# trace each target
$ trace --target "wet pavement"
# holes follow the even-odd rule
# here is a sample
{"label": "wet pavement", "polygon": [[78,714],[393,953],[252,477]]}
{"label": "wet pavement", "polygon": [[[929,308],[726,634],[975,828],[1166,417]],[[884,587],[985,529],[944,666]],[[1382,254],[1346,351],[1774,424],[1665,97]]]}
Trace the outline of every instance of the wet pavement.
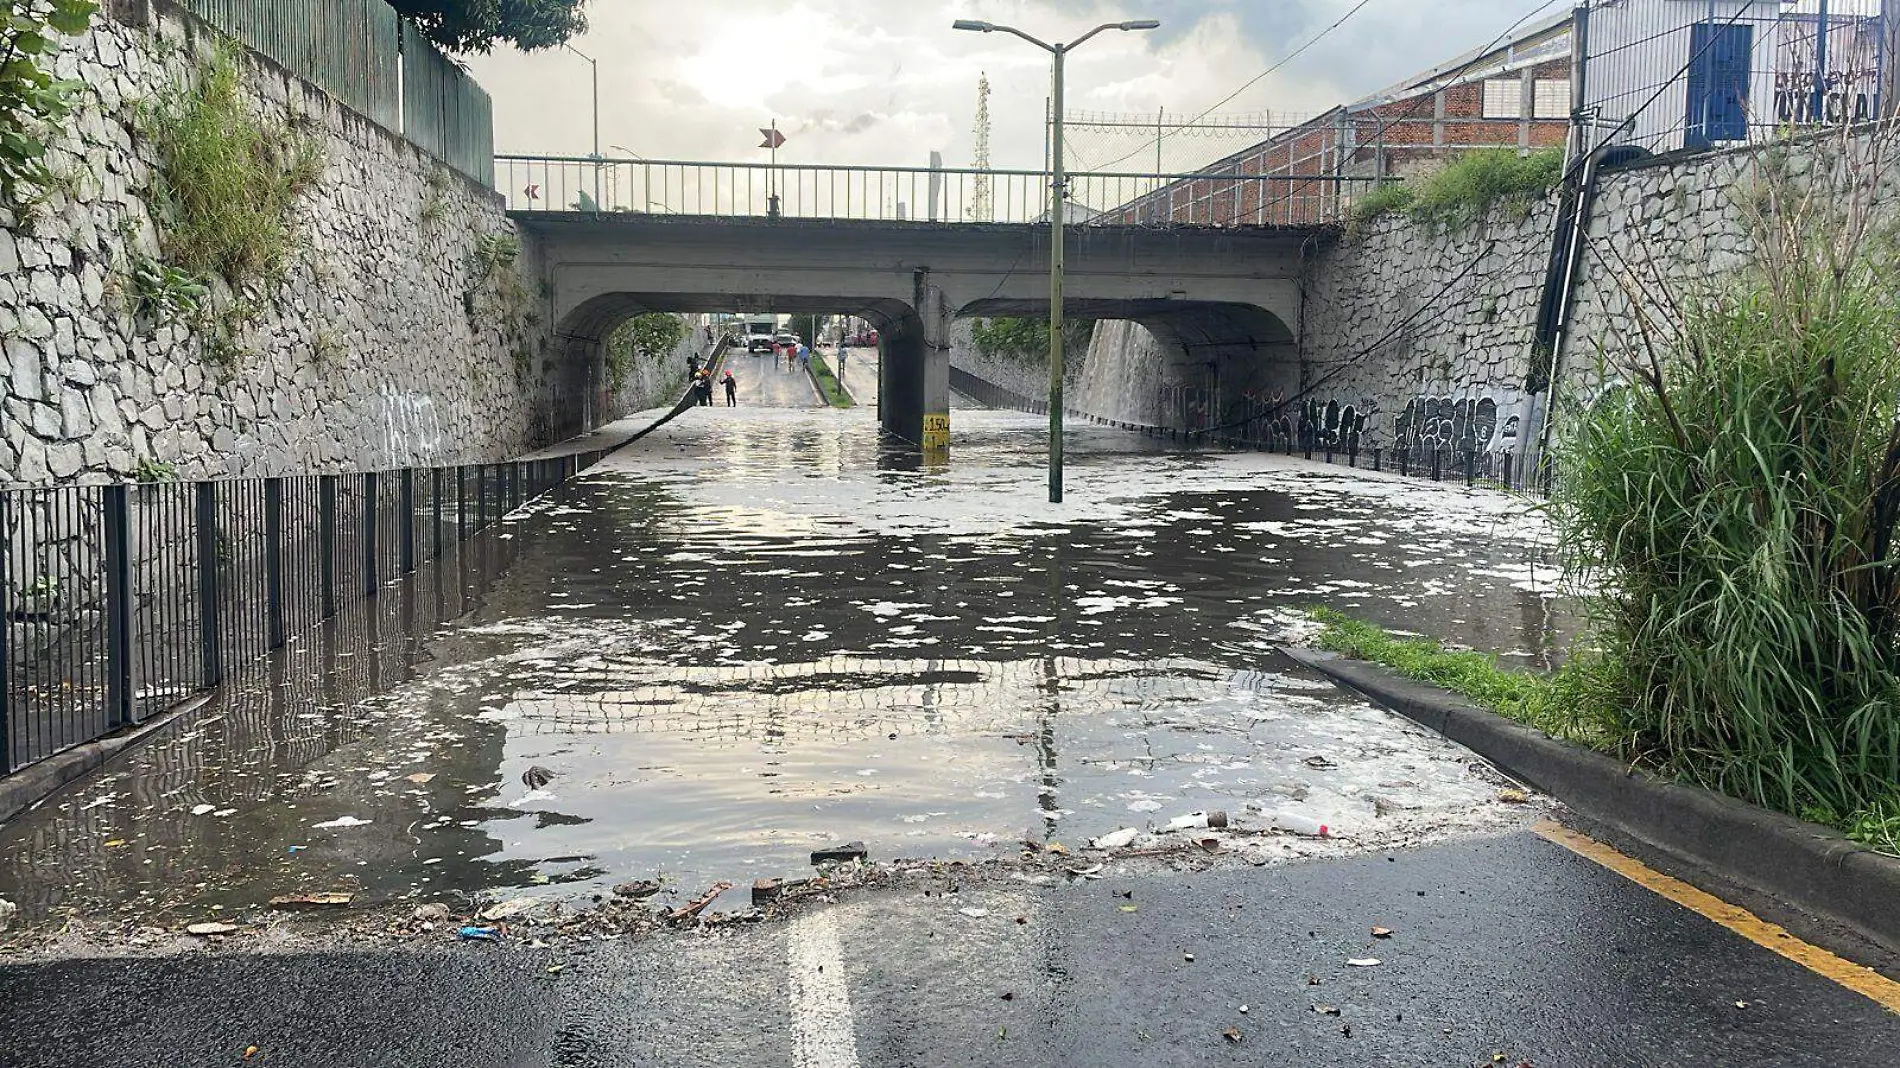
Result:
{"label": "wet pavement", "polygon": [[[1528,833],[1557,806],[1524,797],[1466,750],[1336,690],[1279,653],[1309,604],[1329,603],[1385,623],[1548,664],[1568,634],[1538,521],[1512,498],[1266,456],[1178,453],[1124,432],[1080,427],[1071,446],[1069,503],[1045,503],[1039,418],[959,408],[952,462],[934,467],[878,441],[873,407],[818,409],[805,374],[738,357],[742,408],[695,409],[463,549],[245,673],[167,735],[0,830],[0,896],[21,906],[12,964],[0,966],[0,1064],[915,1065],[954,1064],[1879,1064],[1897,1035],[1886,1011]],[[663,879],[656,903],[675,908],[721,881],[739,885],[709,910],[743,914],[751,879],[810,875],[809,851],[853,840],[888,862],[869,889],[804,899],[788,923],[728,924],[679,938],[557,937],[519,926],[500,944],[454,944],[451,923],[396,943],[351,918],[439,901],[464,917],[491,901],[526,897],[584,911],[626,880]],[[270,898],[349,893],[354,909],[285,924]],[[1234,817],[1228,830],[1165,831],[1171,816],[1218,808]],[[238,929],[218,946],[166,934],[207,919]],[[1329,823],[1331,839],[1274,832],[1293,816]],[[1088,841],[1126,827],[1136,838],[1116,853],[1087,850]]]}
{"label": "wet pavement", "polygon": [[8,1022],[0,1034],[0,1063],[28,1068],[74,1065],[467,1066],[811,1066],[1067,1065],[1130,1068],[1167,1065],[1462,1066],[1887,1066],[1900,1029],[1895,1015],[1527,833],[1330,862],[1258,869],[1123,875],[1052,888],[956,886],[928,877],[775,923],[680,940],[619,940],[537,950],[517,943],[413,952],[286,954],[200,953],[161,959],[89,960],[0,969]]}

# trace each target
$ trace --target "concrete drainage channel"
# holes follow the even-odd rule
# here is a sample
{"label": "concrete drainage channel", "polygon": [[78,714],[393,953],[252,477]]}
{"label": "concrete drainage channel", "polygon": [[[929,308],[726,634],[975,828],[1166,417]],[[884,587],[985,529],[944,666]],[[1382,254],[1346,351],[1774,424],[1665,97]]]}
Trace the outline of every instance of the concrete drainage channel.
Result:
{"label": "concrete drainage channel", "polygon": [[1663,868],[1685,870],[1736,894],[1764,913],[1777,914],[1816,943],[1870,943],[1849,948],[1900,956],[1900,860],[1869,850],[1827,828],[1694,787],[1672,783],[1482,709],[1444,690],[1400,677],[1376,665],[1309,649],[1287,648],[1288,655],[1376,703],[1473,750],[1507,773],[1553,796]]}

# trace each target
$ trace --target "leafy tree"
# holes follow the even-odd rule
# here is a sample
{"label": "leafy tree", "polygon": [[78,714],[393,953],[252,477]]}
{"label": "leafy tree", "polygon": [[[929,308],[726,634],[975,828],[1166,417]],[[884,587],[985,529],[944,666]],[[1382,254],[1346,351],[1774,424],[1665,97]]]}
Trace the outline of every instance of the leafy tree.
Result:
{"label": "leafy tree", "polygon": [[399,13],[416,24],[432,41],[450,52],[489,52],[497,42],[510,44],[525,51],[556,47],[587,30],[583,8],[587,0],[389,0]]}
{"label": "leafy tree", "polygon": [[634,317],[616,329],[607,339],[605,356],[610,387],[617,391],[625,385],[628,376],[636,362],[660,363],[671,354],[685,337],[685,324],[677,314],[653,312]]}
{"label": "leafy tree", "polygon": [[[1049,327],[1046,319],[1032,318],[998,317],[974,322],[971,334],[978,349],[986,355],[1032,362],[1045,361],[1049,348]],[[1072,354],[1086,350],[1092,337],[1093,321],[1084,319],[1064,319],[1064,349]]]}
{"label": "leafy tree", "polygon": [[59,50],[61,36],[83,33],[97,8],[96,0],[11,0],[11,12],[0,12],[0,207],[17,208],[52,181],[45,162],[47,147],[42,135],[47,124],[63,116],[71,108],[70,96],[80,83],[55,79],[41,64]]}

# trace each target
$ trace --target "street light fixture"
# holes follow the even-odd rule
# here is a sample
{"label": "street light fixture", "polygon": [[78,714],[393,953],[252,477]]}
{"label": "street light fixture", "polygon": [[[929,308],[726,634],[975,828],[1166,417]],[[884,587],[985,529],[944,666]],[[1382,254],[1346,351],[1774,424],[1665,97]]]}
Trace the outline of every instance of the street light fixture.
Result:
{"label": "street light fixture", "polygon": [[1136,31],[1157,29],[1161,23],[1153,18],[1101,24],[1070,43],[1048,43],[1011,26],[961,18],[953,23],[953,29],[981,33],[1004,32],[1021,38],[1052,54],[1052,101],[1050,222],[1051,228],[1049,328],[1050,332],[1049,441],[1049,501],[1056,504],[1063,500],[1063,409],[1064,397],[1063,291],[1066,179],[1063,157],[1064,64],[1066,55],[1106,30]]}
{"label": "street light fixture", "polygon": [[592,70],[592,105],[593,149],[590,157],[594,160],[594,203],[596,212],[601,210],[601,163],[602,159],[600,141],[598,76],[598,63],[594,58],[566,43],[562,47],[588,62]]}

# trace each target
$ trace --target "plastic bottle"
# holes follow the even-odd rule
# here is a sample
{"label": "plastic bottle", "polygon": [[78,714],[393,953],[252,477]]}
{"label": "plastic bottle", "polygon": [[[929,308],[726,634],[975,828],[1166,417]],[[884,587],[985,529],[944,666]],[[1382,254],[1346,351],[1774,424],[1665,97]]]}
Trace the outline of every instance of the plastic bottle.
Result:
{"label": "plastic bottle", "polygon": [[1311,837],[1330,837],[1330,826],[1314,818],[1301,813],[1282,811],[1272,811],[1264,814],[1270,826],[1276,829]]}
{"label": "plastic bottle", "polygon": [[1228,826],[1228,815],[1225,811],[1216,810],[1209,812],[1195,812],[1169,820],[1168,829],[1173,831],[1206,828],[1222,829]]}

